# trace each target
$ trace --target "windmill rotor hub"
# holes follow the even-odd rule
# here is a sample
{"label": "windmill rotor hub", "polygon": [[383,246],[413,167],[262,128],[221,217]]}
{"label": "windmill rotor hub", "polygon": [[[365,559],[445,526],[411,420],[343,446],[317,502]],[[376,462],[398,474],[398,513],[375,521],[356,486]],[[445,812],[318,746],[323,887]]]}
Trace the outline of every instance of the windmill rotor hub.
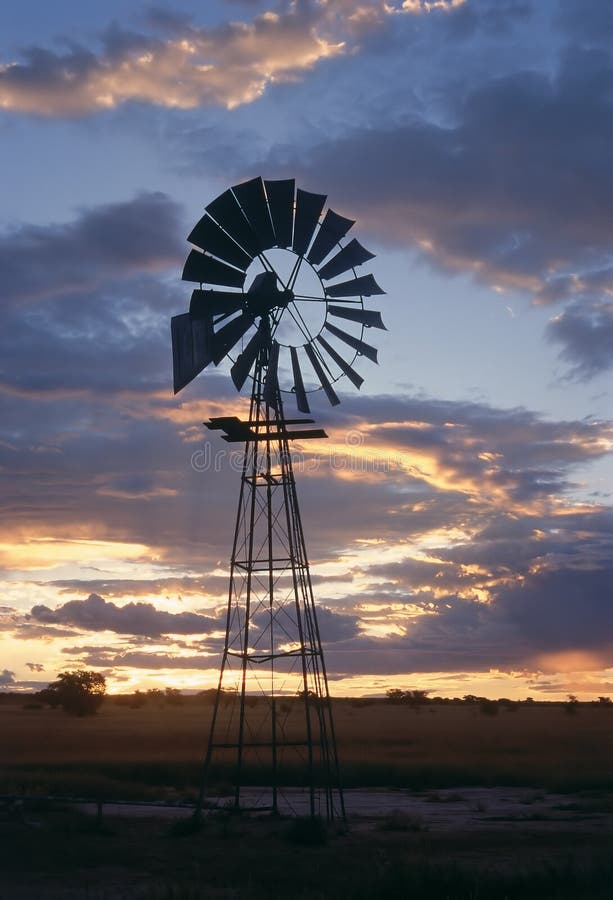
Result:
{"label": "windmill rotor hub", "polygon": [[279,287],[277,275],[273,272],[266,271],[259,274],[255,277],[246,294],[245,305],[248,311],[255,316],[263,316],[277,309],[284,309],[294,298],[293,290]]}

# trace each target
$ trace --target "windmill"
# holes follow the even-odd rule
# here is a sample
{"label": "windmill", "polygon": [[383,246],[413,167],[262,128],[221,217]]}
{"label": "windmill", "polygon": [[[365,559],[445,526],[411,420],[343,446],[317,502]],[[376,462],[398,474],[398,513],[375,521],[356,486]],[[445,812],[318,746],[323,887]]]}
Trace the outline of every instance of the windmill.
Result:
{"label": "windmill", "polygon": [[374,256],[355,239],[345,240],[354,222],[325,207],[327,197],[296,188],[294,180],[263,180],[259,177],[231,187],[206,206],[205,213],[187,238],[192,245],[183,270],[183,279],[200,285],[192,293],[189,312],[171,318],[175,394],[207,367],[229,359],[231,379],[238,390],[250,384],[250,406],[247,420],[232,416],[213,418],[205,425],[222,432],[222,440],[244,444],[238,506],[231,558],[225,637],[196,814],[200,815],[213,774],[233,783],[233,806],[240,810],[301,811],[282,784],[301,784],[309,813],[331,820],[345,816],[330,695],[289,443],[328,437],[310,418],[286,418],[283,395],[292,395],[299,413],[310,414],[309,394],[321,389],[333,406],[340,402],[333,385],[345,375],[358,389],[364,381],[353,366],[358,356],[377,362],[377,350],[364,340],[365,329],[384,328],[380,313],[365,308],[363,297],[384,293],[371,274],[358,275],[356,269]]}

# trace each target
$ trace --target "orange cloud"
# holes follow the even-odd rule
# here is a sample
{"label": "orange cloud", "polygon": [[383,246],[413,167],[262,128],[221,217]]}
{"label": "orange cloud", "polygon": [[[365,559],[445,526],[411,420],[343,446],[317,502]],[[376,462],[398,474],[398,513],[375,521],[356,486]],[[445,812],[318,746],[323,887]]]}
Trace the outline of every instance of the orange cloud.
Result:
{"label": "orange cloud", "polygon": [[162,106],[188,109],[209,103],[231,108],[257,100],[270,84],[285,80],[311,68],[321,60],[344,53],[344,42],[328,39],[323,33],[325,17],[318,21],[307,14],[264,12],[251,23],[235,22],[213,29],[186,27],[183,35],[164,40],[150,37],[117,40],[112,31],[107,38],[106,52],[98,56],[78,48],[63,56],[48,52],[33,54],[28,64],[10,63],[0,66],[0,107],[45,115],[79,115],[116,107],[128,101],[142,101]]}

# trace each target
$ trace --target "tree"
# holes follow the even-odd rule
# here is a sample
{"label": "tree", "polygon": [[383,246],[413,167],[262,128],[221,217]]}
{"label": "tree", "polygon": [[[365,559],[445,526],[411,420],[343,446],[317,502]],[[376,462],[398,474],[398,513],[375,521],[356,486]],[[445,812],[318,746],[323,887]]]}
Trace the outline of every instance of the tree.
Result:
{"label": "tree", "polygon": [[572,694],[567,694],[568,700],[564,705],[565,711],[569,714],[576,714],[578,708],[579,702],[577,696]]}
{"label": "tree", "polygon": [[405,691],[405,700],[411,707],[419,707],[429,702],[429,690],[417,689]]}
{"label": "tree", "polygon": [[83,670],[75,670],[60,673],[56,681],[40,692],[39,697],[45,703],[53,707],[61,706],[64,711],[70,714],[79,716],[94,715],[103,701],[106,690],[106,681],[104,676],[93,671]]}
{"label": "tree", "polygon": [[395,688],[391,688],[386,691],[386,696],[389,702],[396,704],[404,702],[405,694],[404,690]]}

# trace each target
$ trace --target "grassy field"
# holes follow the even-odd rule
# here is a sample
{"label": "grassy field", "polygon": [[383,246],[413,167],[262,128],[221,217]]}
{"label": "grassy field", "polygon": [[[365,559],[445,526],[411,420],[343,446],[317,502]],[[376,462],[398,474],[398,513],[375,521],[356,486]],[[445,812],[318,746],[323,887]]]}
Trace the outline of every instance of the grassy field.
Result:
{"label": "grassy field", "polygon": [[[423,788],[465,785],[524,785],[552,790],[613,789],[613,708],[580,704],[571,716],[561,704],[523,705],[511,712],[501,708],[497,715],[484,715],[477,705],[425,705],[417,709],[382,701],[371,702],[334,700],[334,712],[344,784],[348,787],[366,786]],[[207,739],[211,708],[192,696],[180,706],[147,705],[133,709],[107,698],[95,717],[73,718],[59,709],[25,709],[23,702],[0,703],[0,791],[4,793],[63,793],[129,798],[176,797],[183,800],[193,797]],[[299,703],[286,704],[285,727],[289,737],[302,720]],[[300,783],[301,773],[288,768],[287,782]],[[253,783],[266,778],[266,771],[252,771]],[[220,780],[228,779],[228,772],[218,771]],[[263,709],[256,709],[250,714],[262,717]]]}

